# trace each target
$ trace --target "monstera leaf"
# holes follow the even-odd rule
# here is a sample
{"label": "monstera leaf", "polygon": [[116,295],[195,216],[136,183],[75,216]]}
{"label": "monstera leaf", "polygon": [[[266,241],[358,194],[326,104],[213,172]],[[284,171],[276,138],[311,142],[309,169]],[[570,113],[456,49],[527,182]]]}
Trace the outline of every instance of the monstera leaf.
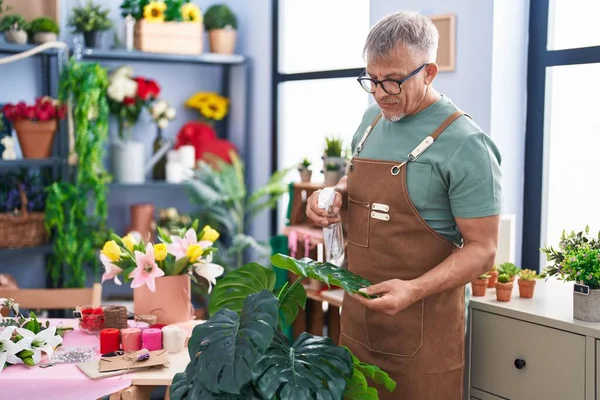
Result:
{"label": "monstera leaf", "polygon": [[309,258],[304,258],[299,260],[282,254],[276,254],[271,257],[271,261],[276,267],[288,270],[299,276],[317,280],[330,286],[332,285],[342,287],[347,293],[356,293],[368,297],[367,293],[359,292],[359,289],[372,285],[371,283],[363,278],[347,270],[338,267],[330,263],[323,263],[317,262]]}
{"label": "monstera leaf", "polygon": [[191,391],[197,390],[197,381],[210,392],[240,394],[245,385],[252,379],[252,373],[251,368],[271,344],[278,321],[278,299],[266,289],[258,293],[252,294],[246,299],[240,317],[236,312],[225,309],[220,310],[206,322],[195,327],[192,335],[201,339],[199,345],[192,341],[192,346],[196,346],[200,353],[196,357],[195,376],[197,380],[192,385]]}
{"label": "monstera leaf", "polygon": [[352,372],[352,357],[345,348],[336,346],[330,338],[316,336],[306,333],[302,333],[291,347],[285,336],[278,330],[271,345],[253,368],[254,382],[256,388],[264,399],[321,399],[326,400],[341,399]]}
{"label": "monstera leaf", "polygon": [[368,386],[367,377],[376,383],[384,386],[390,392],[394,391],[396,387],[396,382],[390,378],[388,374],[376,366],[362,362],[347,349],[352,358],[353,364],[353,368],[352,377],[348,381],[346,389],[344,393],[344,399],[351,400],[379,400],[378,391],[374,388]]}
{"label": "monstera leaf", "polygon": [[[191,364],[186,368],[186,372],[176,374],[173,379],[170,389],[169,395],[171,400],[190,400],[194,399],[211,400],[260,400],[260,398],[254,395],[253,389],[250,384],[244,387],[239,395],[234,394],[222,393],[217,394],[211,392],[199,382],[194,382],[194,377],[193,368],[196,366]],[[190,368],[191,365],[191,374],[187,376],[187,372]]]}
{"label": "monstera leaf", "polygon": [[239,313],[241,312],[244,302],[249,295],[259,292],[264,289],[271,291],[275,288],[276,276],[274,272],[257,263],[250,263],[241,267],[226,274],[215,286],[210,298],[209,307],[209,314],[213,315],[223,308]]}
{"label": "monstera leaf", "polygon": [[[250,263],[227,274],[218,283],[215,287],[212,293],[209,304],[209,311],[211,316],[222,309],[226,309],[240,313],[245,299],[250,295],[265,289],[270,291],[274,290],[276,279],[275,273],[268,269],[257,263]],[[280,307],[280,322],[282,328],[291,325],[298,313],[300,308],[304,309],[306,302],[306,291],[301,285],[289,286],[286,285],[281,291],[279,295]]]}

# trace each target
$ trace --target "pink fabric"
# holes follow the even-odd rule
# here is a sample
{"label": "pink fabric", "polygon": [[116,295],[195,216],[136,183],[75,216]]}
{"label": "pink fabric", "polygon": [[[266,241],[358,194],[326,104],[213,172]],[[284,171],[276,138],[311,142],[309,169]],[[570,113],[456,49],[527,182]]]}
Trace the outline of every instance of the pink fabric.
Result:
{"label": "pink fabric", "polygon": [[[78,400],[83,399],[96,399],[106,395],[120,391],[132,385],[126,374],[121,377],[114,377],[97,380],[91,380],[77,368],[76,364],[60,364],[48,368],[30,367],[22,365],[11,365],[0,372],[0,397],[13,400],[46,399]],[[99,337],[77,330],[77,321],[73,319],[49,319],[51,326],[56,326],[60,324],[73,327],[76,329],[67,333],[64,338],[63,344],[64,348],[77,347],[96,347],[96,358],[100,358],[99,349]],[[136,322],[130,320],[130,325],[135,326]],[[45,355],[41,362],[47,362]]]}

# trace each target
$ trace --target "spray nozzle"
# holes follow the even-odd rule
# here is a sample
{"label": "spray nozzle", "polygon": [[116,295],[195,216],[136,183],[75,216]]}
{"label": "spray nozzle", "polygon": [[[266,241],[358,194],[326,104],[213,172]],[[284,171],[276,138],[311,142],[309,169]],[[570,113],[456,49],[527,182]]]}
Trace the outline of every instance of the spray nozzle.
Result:
{"label": "spray nozzle", "polygon": [[318,207],[327,211],[331,213],[331,208],[333,205],[335,198],[336,192],[332,187],[328,187],[321,190],[318,197]]}

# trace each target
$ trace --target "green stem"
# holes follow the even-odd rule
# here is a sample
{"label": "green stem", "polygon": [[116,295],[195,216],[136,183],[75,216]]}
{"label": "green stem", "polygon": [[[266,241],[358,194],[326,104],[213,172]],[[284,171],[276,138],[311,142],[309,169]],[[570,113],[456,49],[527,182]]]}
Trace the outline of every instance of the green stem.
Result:
{"label": "green stem", "polygon": [[280,299],[280,304],[284,304],[287,299],[289,296],[293,291],[297,285],[299,285],[304,278],[303,277],[299,277],[289,288],[283,295]]}

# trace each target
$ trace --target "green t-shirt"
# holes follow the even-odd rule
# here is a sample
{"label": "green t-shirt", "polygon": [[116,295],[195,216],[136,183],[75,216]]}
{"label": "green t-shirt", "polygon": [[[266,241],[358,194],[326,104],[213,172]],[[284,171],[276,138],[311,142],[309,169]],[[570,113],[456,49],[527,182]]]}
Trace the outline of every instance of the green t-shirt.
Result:
{"label": "green t-shirt", "polygon": [[[452,242],[461,245],[462,237],[456,225],[455,218],[475,218],[500,214],[502,204],[500,160],[500,153],[492,139],[470,118],[463,116],[453,122],[423,154],[414,162],[407,163],[407,184],[409,195],[416,208],[427,223],[435,230]],[[406,160],[409,153],[426,137],[432,133],[449,116],[458,109],[446,96],[417,114],[405,117],[399,121],[391,122],[381,118],[368,137],[358,157],[401,162]],[[381,110],[375,103],[364,114],[363,119],[352,140],[352,149],[353,153],[365,130]]]}

